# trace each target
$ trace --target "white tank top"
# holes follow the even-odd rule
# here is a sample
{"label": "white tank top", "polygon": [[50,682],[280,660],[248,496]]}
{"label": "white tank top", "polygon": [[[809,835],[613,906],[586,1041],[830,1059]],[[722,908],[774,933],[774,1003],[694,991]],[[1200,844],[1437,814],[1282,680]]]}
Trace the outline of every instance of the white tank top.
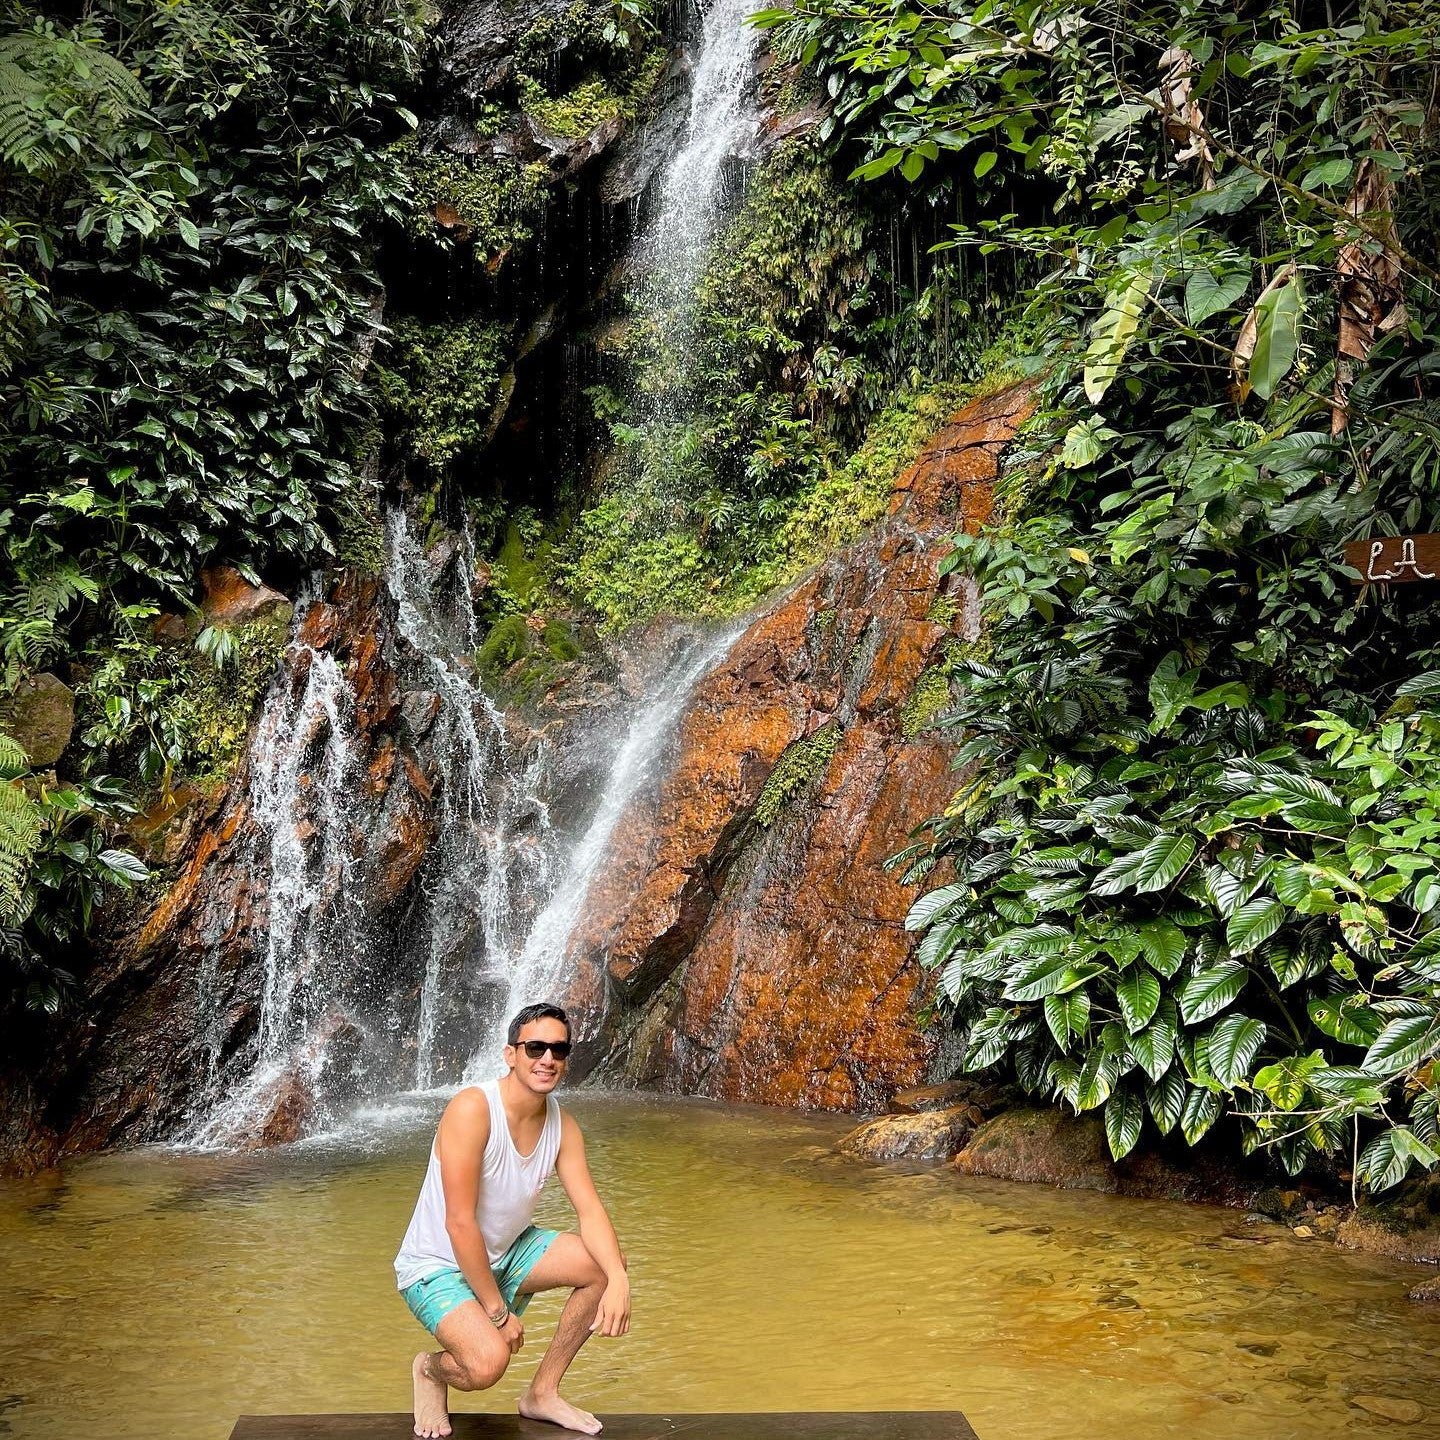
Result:
{"label": "white tank top", "polygon": [[[485,1148],[475,1216],[485,1243],[489,1262],[493,1268],[531,1221],[543,1186],[554,1167],[561,1140],[561,1110],[553,1094],[546,1097],[546,1116],[539,1140],[529,1156],[522,1156],[513,1142],[497,1079],[480,1085],[490,1114],[490,1134]],[[398,1288],[402,1290],[438,1271],[459,1268],[445,1224],[445,1205],[439,1160],[433,1142],[428,1167],[410,1223],[394,1263]]]}

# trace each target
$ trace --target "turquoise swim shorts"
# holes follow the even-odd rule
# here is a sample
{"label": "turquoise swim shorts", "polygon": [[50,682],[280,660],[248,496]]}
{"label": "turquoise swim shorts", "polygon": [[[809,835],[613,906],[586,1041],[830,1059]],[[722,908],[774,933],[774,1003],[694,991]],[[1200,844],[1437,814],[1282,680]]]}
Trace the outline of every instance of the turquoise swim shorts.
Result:
{"label": "turquoise swim shorts", "polygon": [[[535,1265],[556,1239],[559,1232],[530,1225],[520,1234],[492,1270],[504,1301],[516,1315],[523,1314],[532,1296],[518,1293],[519,1288]],[[416,1282],[400,1293],[414,1317],[433,1334],[441,1320],[459,1305],[477,1297],[457,1267],[438,1271]]]}

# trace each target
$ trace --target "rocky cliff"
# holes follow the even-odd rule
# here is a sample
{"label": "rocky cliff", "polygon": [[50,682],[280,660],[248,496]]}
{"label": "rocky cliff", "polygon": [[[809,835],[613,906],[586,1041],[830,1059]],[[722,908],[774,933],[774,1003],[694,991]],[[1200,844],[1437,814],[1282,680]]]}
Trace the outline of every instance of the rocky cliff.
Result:
{"label": "rocky cliff", "polygon": [[736,1100],[845,1109],[875,1107],[898,1086],[915,1083],[927,1069],[932,1047],[915,1020],[927,988],[902,921],[914,893],[885,867],[916,825],[945,806],[954,788],[950,745],[926,731],[916,699],[947,641],[977,636],[975,596],[968,580],[942,581],[938,573],[949,535],[987,520],[1002,450],[1030,409],[1022,387],[974,402],[958,413],[896,482],[889,516],[870,533],[833,556],[752,622],[697,692],[683,722],[678,761],[657,794],[639,800],[624,818],[571,946],[573,1002],[587,1015],[589,1067],[598,1080]]}

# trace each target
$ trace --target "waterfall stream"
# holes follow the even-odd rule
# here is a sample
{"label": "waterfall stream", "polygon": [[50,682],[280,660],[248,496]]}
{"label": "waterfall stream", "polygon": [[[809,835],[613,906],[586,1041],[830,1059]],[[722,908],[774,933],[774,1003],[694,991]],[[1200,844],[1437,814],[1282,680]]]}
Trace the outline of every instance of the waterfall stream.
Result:
{"label": "waterfall stream", "polygon": [[[288,1084],[316,1105],[306,1128],[326,1128],[396,1089],[424,1091],[496,1073],[506,1017],[519,1005],[562,992],[567,943],[626,806],[663,776],[681,718],[694,687],[725,654],[739,630],[671,632],[668,660],[651,666],[652,678],[628,719],[590,740],[589,771],[600,776],[581,822],[560,829],[551,821],[556,777],[550,743],[509,719],[475,677],[479,634],[471,591],[477,560],[468,530],[444,553],[426,554],[398,507],[386,516],[384,586],[393,625],[392,658],[406,696],[431,708],[424,745],[439,773],[436,826],[401,923],[379,934],[364,891],[374,871],[360,798],[368,759],[356,745],[355,697],[340,663],[327,650],[295,644],[273,683],[252,743],[248,802],[256,832],[248,862],[268,878],[257,1032],[237,1056],[223,1057],[217,1040],[209,1045],[210,1085],[182,1139],[205,1148],[255,1140]],[[657,183],[650,221],[632,251],[654,306],[682,328],[706,257],[734,201],[733,159],[748,157],[760,120],[755,94],[756,32],[745,22],[751,0],[716,0],[703,14],[686,138]],[[337,1099],[321,1094],[341,1033],[347,1036],[346,1082]],[[220,991],[214,956],[198,965],[201,1013],[214,1013]],[[386,966],[408,980],[409,990],[375,978]]]}
{"label": "waterfall stream", "polygon": [[745,19],[756,8],[751,0],[714,0],[702,14],[703,34],[695,61],[685,142],[664,170],[650,227],[636,248],[645,270],[658,282],[664,300],[685,307],[719,228],[736,200],[725,185],[727,161],[748,156],[761,119],[753,83],[759,34]]}

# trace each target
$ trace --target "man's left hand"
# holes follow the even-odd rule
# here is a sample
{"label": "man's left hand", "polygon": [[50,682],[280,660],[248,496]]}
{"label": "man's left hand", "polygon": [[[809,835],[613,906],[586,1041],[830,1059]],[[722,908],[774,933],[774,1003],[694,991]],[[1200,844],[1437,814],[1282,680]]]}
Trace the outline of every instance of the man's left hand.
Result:
{"label": "man's left hand", "polygon": [[630,1316],[630,1299],[628,1279],[622,1278],[610,1282],[603,1293],[595,1319],[590,1328],[593,1333],[613,1338],[617,1338],[628,1333]]}

